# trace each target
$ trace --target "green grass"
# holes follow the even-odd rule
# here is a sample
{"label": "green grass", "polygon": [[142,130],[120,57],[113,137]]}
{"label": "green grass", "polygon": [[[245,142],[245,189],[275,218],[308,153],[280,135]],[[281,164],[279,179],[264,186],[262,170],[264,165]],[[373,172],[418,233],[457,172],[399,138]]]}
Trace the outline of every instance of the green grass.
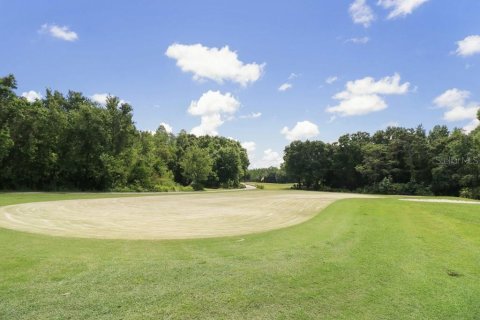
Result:
{"label": "green grass", "polygon": [[[480,319],[480,211],[478,206],[405,202],[389,198],[344,200],[335,203],[308,222],[292,227],[261,234],[239,237],[181,241],[119,241],[55,238],[0,229],[0,319],[281,319]],[[0,194],[0,205],[41,200],[77,198],[81,195]]]}
{"label": "green grass", "polygon": [[255,186],[263,186],[263,189],[266,190],[289,190],[295,184],[291,183],[264,183],[252,182],[248,182],[246,183]]}

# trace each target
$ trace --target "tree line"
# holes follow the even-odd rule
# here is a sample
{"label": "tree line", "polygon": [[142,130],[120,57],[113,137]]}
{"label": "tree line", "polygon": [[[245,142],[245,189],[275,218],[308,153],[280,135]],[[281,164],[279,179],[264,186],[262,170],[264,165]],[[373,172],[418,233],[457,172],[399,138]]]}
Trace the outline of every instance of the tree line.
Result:
{"label": "tree line", "polygon": [[290,181],[295,183],[298,188],[317,190],[344,190],[371,193],[423,195],[449,195],[480,199],[480,128],[467,134],[460,129],[449,130],[446,126],[436,126],[428,133],[421,126],[414,128],[390,127],[372,134],[364,132],[343,135],[334,143],[325,143],[321,141],[294,141],[284,149],[284,162],[282,169]]}
{"label": "tree line", "polygon": [[247,170],[249,162],[246,150],[236,141],[222,137],[205,136],[197,137],[182,131],[177,135],[168,133],[162,125],[154,133],[137,129],[131,115],[133,111],[131,104],[121,102],[117,97],[109,97],[105,105],[98,104],[78,92],[71,91],[64,95],[57,91],[47,90],[45,97],[31,102],[15,93],[17,83],[13,74],[0,79],[0,190],[74,190],[163,191],[189,188],[200,189],[204,187],[238,187]]}
{"label": "tree line", "polygon": [[279,167],[281,168],[273,167],[248,169],[245,179],[252,182],[277,183],[287,183],[292,182],[290,177],[288,177],[285,171],[283,166]]}

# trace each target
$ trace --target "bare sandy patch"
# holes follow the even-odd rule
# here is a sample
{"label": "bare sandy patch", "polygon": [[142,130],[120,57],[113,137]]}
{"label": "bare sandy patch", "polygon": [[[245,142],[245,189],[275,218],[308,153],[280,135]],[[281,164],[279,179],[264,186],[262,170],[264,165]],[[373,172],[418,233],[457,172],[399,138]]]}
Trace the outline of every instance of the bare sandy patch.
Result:
{"label": "bare sandy patch", "polygon": [[112,239],[174,239],[201,238],[249,234],[286,227],[306,221],[337,199],[352,198],[364,198],[369,196],[351,194],[292,191],[245,192],[182,194],[168,194],[155,196],[119,198],[71,200],[30,203],[0,207],[0,227],[29,232],[59,236]]}

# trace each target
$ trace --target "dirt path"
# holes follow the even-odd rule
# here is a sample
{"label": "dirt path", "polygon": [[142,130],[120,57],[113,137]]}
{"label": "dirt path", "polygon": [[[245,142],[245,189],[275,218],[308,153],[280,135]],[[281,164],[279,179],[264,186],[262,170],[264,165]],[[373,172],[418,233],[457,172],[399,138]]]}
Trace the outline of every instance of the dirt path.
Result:
{"label": "dirt path", "polygon": [[58,201],[30,203],[0,207],[0,227],[29,232],[59,236],[112,239],[174,239],[199,238],[238,235],[260,232],[284,227],[300,223],[309,219],[331,203],[339,199],[363,197],[367,196],[351,194],[293,191],[255,191],[253,192],[241,192],[186,194],[167,194],[158,196]]}

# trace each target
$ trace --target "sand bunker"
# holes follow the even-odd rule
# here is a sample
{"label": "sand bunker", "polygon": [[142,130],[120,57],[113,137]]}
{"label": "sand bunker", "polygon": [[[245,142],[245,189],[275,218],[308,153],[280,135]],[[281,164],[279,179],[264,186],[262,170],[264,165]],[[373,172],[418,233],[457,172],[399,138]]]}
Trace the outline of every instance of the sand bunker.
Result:
{"label": "sand bunker", "polygon": [[169,194],[154,196],[120,198],[72,200],[30,203],[0,207],[0,227],[35,233],[72,237],[115,239],[175,239],[198,238],[239,235],[276,229],[300,223],[309,219],[331,203],[339,199],[365,196],[348,194],[292,191],[265,192],[250,191],[240,192],[185,194]]}

